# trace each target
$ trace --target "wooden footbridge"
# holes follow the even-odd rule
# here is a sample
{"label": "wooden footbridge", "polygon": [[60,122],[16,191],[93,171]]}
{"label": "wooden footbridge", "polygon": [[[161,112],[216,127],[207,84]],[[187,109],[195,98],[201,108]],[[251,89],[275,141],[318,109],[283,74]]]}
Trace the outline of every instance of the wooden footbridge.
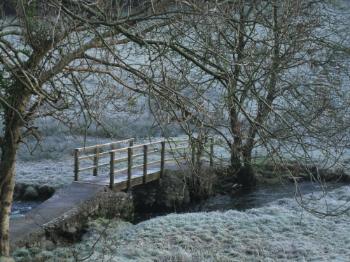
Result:
{"label": "wooden footbridge", "polygon": [[[162,177],[167,163],[172,165],[187,162],[194,162],[197,156],[197,152],[195,149],[194,142],[188,139],[162,138],[158,140],[145,143],[135,144],[135,139],[132,138],[110,143],[78,148],[74,149],[74,181],[77,183],[84,183],[102,185],[108,186],[112,189],[119,190],[129,189],[134,186],[147,183],[158,179]],[[210,137],[208,150],[203,151],[207,153],[210,165],[213,166],[213,139]]]}
{"label": "wooden footbridge", "polygon": [[[46,228],[60,221],[65,225],[67,218],[71,216],[84,203],[86,203],[95,198],[108,187],[116,191],[130,189],[134,186],[147,183],[158,179],[162,177],[166,169],[178,169],[181,164],[198,161],[202,155],[196,147],[196,142],[186,139],[166,139],[162,138],[156,141],[152,141],[145,143],[135,144],[135,139],[129,139],[110,143],[78,148],[74,149],[74,182],[66,187],[60,189],[50,198],[28,213],[23,217],[11,221],[11,246],[26,245],[26,241],[30,241],[35,235],[42,239],[47,235]],[[205,149],[203,152],[207,154],[210,165],[213,165],[213,139],[209,139],[209,145],[203,146],[201,143],[201,149]]]}

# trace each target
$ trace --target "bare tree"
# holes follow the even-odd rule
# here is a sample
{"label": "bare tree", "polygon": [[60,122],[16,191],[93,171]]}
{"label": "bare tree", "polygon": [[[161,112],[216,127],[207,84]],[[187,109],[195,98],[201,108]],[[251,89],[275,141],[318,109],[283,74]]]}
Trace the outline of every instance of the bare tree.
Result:
{"label": "bare tree", "polygon": [[281,161],[285,159],[307,163],[316,159],[312,154],[338,160],[335,151],[341,152],[345,150],[349,140],[347,120],[348,100],[345,87],[347,78],[343,74],[339,74],[342,62],[336,59],[334,50],[323,44],[321,40],[329,39],[329,31],[332,15],[324,10],[329,5],[324,1],[249,1],[218,1],[211,3],[189,0],[185,15],[157,34],[152,31],[152,39],[141,40],[156,47],[158,51],[151,59],[152,76],[177,91],[172,94],[177,103],[169,103],[170,100],[158,98],[160,116],[171,115],[167,118],[179,122],[189,132],[200,126],[207,128],[224,140],[231,155],[231,164],[233,173],[245,166],[249,169],[252,163],[252,151],[258,149],[263,154],[276,157]]}
{"label": "bare tree", "polygon": [[[339,124],[348,122],[345,115],[347,99],[341,87],[343,82],[336,74],[336,60],[326,44],[315,37],[322,28],[324,15],[321,3],[307,0],[289,1],[250,1],[246,0],[224,1],[90,1],[57,0],[41,1],[17,0],[16,18],[3,17],[0,23],[0,59],[2,72],[0,76],[0,92],[1,116],[4,121],[4,129],[1,136],[0,189],[0,254],[6,257],[10,256],[9,243],[9,218],[15,181],[15,164],[18,145],[28,136],[37,136],[37,128],[33,125],[35,118],[49,116],[65,121],[79,117],[98,120],[104,109],[101,102],[135,94],[149,96],[151,109],[162,122],[166,119],[180,123],[188,135],[200,131],[205,135],[209,131],[222,138],[231,154],[230,161],[234,172],[242,167],[251,167],[253,148],[263,148],[266,154],[291,155],[295,157],[300,150],[308,155],[309,149],[331,145],[344,146],[348,140],[348,126]],[[113,107],[113,102],[104,104],[108,107]]]}
{"label": "bare tree", "polygon": [[0,175],[0,256],[5,258],[10,256],[9,239],[9,216],[12,204],[15,181],[15,163],[19,144],[30,136],[38,137],[38,131],[34,122],[36,118],[53,117],[65,122],[76,121],[81,118],[98,120],[100,114],[116,105],[113,101],[130,96],[132,92],[143,94],[129,79],[130,74],[137,74],[137,70],[130,66],[129,47],[133,40],[131,32],[139,37],[164,23],[161,19],[156,20],[162,10],[163,1],[142,1],[132,4],[132,1],[78,1],[64,0],[36,1],[18,0],[16,4],[16,17],[2,17],[0,23],[0,99],[1,117],[4,123],[0,141],[1,154]]}

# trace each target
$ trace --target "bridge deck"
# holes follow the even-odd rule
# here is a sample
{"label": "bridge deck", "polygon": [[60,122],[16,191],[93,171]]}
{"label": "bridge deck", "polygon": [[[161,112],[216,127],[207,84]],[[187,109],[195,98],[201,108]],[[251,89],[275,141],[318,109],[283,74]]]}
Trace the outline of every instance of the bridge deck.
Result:
{"label": "bridge deck", "polygon": [[99,185],[71,183],[72,184],[57,191],[54,196],[44,202],[34,209],[29,212],[23,217],[11,219],[10,231],[11,237],[11,245],[14,246],[18,244],[32,234],[45,234],[45,225],[50,222],[62,216],[82,203],[93,198],[96,194],[104,189],[104,186]]}
{"label": "bridge deck", "polygon": [[[110,178],[104,174],[100,176],[91,176],[81,177],[80,181],[76,181],[73,183],[86,184],[91,184],[105,186],[110,186]],[[113,188],[116,190],[122,190],[127,189],[128,175],[126,171],[115,176],[114,184]],[[130,188],[144,183],[143,178],[143,169],[136,169],[132,171],[130,183]],[[152,181],[156,180],[160,178],[160,167],[152,166],[154,167],[148,167],[145,183],[148,183]]]}

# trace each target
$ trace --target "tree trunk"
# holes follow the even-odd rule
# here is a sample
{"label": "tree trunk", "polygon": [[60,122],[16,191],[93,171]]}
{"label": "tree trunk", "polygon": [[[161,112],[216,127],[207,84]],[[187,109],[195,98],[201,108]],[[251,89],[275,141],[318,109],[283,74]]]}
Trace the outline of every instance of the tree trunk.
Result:
{"label": "tree trunk", "polygon": [[1,185],[0,190],[0,237],[0,253],[2,256],[9,257],[10,253],[9,240],[9,220],[11,209],[13,197],[14,188],[15,184],[15,162],[17,147],[16,143],[6,143],[7,145],[2,146],[2,154],[0,168],[0,181]]}
{"label": "tree trunk", "polygon": [[24,121],[23,119],[26,106],[29,100],[29,95],[23,87],[24,86],[18,86],[16,87],[11,87],[9,91],[8,98],[9,104],[11,107],[2,105],[5,107],[4,112],[5,120],[4,122],[5,126],[4,134],[1,146],[0,178],[0,258],[5,260],[5,258],[10,256],[9,233],[9,221],[13,197],[15,182],[15,166],[17,150],[21,137],[21,129],[24,125]]}
{"label": "tree trunk", "polygon": [[236,138],[234,142],[231,145],[231,154],[230,161],[231,167],[233,170],[234,171],[240,169],[242,165],[241,161],[239,143],[240,145],[240,139],[238,138]]}
{"label": "tree trunk", "polygon": [[252,162],[252,153],[254,146],[254,144],[249,145],[247,148],[244,148],[243,153],[243,161],[245,166],[251,166]]}
{"label": "tree trunk", "polygon": [[241,76],[241,66],[245,56],[244,52],[245,46],[245,14],[244,5],[242,5],[239,12],[239,25],[236,34],[237,34],[236,53],[236,60],[234,66],[233,76],[230,80],[227,87],[228,89],[228,107],[230,122],[230,128],[233,136],[233,140],[231,144],[231,167],[233,173],[240,169],[242,165],[241,164],[242,137],[241,129],[241,125],[239,117],[239,111],[240,106],[238,104],[240,103],[238,98],[236,95],[238,87],[239,80]]}

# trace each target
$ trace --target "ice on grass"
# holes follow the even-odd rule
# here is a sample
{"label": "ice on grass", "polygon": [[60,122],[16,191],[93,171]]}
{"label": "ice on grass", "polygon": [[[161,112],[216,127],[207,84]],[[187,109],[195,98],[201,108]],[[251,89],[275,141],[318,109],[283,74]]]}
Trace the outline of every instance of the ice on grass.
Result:
{"label": "ice on grass", "polygon": [[[61,247],[52,251],[52,260],[47,252],[43,255],[50,261],[75,261],[71,254],[77,254],[81,258],[91,255],[86,261],[348,261],[350,254],[350,213],[348,200],[350,196],[350,186],[343,186],[326,194],[320,192],[303,196],[303,205],[314,212],[308,212],[298,204],[295,199],[284,199],[273,202],[266,206],[241,212],[233,210],[222,212],[210,212],[179,214],[173,214],[156,218],[134,225],[118,220],[107,220],[101,219],[91,222],[88,233],[84,236],[82,242],[69,247]],[[334,215],[330,216],[322,216],[320,212],[326,212]]]}

